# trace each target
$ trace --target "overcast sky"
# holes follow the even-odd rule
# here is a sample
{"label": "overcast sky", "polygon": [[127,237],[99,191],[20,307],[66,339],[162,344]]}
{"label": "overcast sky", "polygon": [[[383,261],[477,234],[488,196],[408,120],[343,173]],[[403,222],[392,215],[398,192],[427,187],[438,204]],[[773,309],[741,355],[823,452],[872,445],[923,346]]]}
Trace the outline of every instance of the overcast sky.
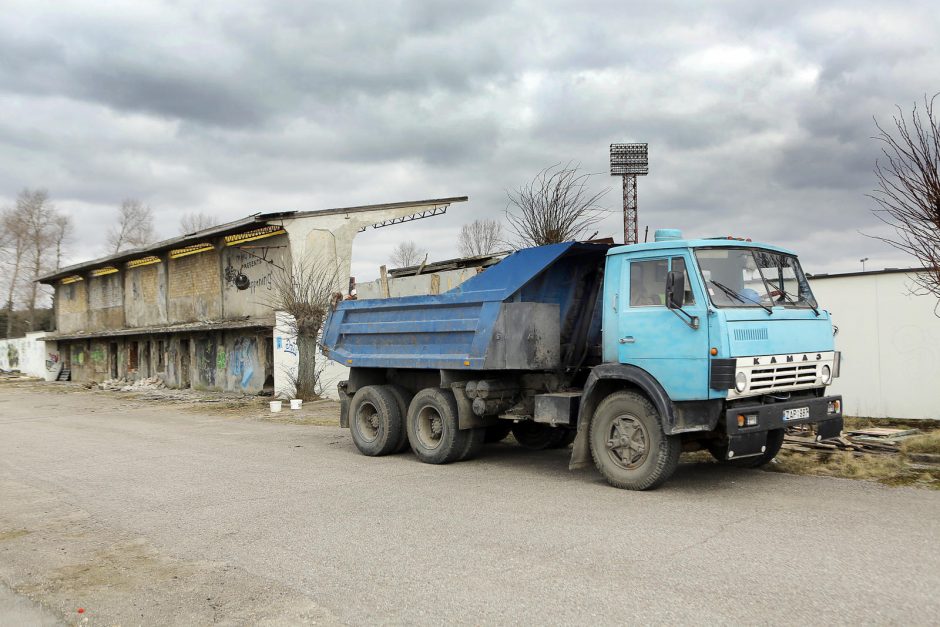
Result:
{"label": "overcast sky", "polygon": [[172,1],[52,2],[6,0],[0,19],[0,206],[9,206],[22,187],[46,187],[56,205],[74,215],[77,225],[69,260],[80,261],[102,255],[104,231],[123,197],[136,197],[155,208],[159,236],[174,236],[183,213],[202,210],[225,222],[259,211],[302,210],[455,195],[471,196],[443,217],[367,232],[355,240],[353,274],[370,279],[398,240],[411,239],[430,249],[432,259],[453,258],[460,224],[479,217],[502,217],[506,189],[516,187],[547,165],[572,160],[598,175],[593,185],[612,189],[603,202],[612,210],[599,232],[622,238],[620,181],[607,176],[609,143],[620,141],[650,142],[650,175],[639,184],[640,228],[680,227],[687,236],[742,235],[796,248],[810,272],[857,270],[860,257],[872,257],[867,267],[912,266],[914,261],[861,234],[882,232],[871,212],[872,167],[877,155],[872,117],[889,121],[896,104],[907,107],[940,89],[940,14],[936,2],[754,2],[659,2],[591,1],[331,2]]}

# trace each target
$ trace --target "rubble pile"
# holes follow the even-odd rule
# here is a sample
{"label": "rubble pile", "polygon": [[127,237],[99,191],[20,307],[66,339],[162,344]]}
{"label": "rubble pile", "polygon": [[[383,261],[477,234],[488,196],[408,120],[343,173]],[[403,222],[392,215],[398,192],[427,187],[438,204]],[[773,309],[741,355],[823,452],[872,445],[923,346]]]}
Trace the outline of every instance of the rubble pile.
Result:
{"label": "rubble pile", "polygon": [[98,389],[104,390],[128,392],[165,389],[167,386],[160,377],[155,376],[133,381],[129,381],[125,378],[115,379],[108,379],[98,384]]}

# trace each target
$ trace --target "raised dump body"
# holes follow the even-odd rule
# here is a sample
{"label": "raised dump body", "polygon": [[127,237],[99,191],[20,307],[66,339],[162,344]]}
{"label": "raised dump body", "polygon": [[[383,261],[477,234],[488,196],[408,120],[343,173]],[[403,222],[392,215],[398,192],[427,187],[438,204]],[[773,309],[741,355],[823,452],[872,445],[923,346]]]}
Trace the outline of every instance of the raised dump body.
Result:
{"label": "raised dump body", "polygon": [[585,365],[600,358],[600,301],[602,289],[604,258],[610,246],[571,242],[521,250],[450,291],[435,295],[343,302],[329,315],[323,334],[324,351],[335,361],[357,368],[548,371]]}

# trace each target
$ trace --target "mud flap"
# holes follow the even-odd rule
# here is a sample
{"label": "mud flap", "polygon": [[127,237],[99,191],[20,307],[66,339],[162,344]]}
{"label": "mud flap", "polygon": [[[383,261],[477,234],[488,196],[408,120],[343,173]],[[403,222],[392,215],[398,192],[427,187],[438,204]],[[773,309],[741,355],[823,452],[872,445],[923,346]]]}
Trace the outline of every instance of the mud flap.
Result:
{"label": "mud flap", "polygon": [[816,423],[815,429],[817,436],[817,440],[824,440],[840,436],[844,425],[844,422],[842,416],[838,416],[838,417]]}
{"label": "mud flap", "polygon": [[750,456],[759,455],[765,451],[767,439],[767,431],[757,431],[748,433],[739,433],[728,437],[728,450],[726,459],[736,459]]}

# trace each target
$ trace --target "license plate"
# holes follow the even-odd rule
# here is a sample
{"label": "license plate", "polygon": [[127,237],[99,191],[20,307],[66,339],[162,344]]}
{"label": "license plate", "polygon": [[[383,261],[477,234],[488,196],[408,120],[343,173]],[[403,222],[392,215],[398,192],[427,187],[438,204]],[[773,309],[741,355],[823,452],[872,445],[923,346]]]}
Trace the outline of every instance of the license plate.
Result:
{"label": "license plate", "polygon": [[793,420],[809,418],[810,415],[808,407],[801,407],[799,408],[787,409],[783,411],[783,418],[788,421]]}

